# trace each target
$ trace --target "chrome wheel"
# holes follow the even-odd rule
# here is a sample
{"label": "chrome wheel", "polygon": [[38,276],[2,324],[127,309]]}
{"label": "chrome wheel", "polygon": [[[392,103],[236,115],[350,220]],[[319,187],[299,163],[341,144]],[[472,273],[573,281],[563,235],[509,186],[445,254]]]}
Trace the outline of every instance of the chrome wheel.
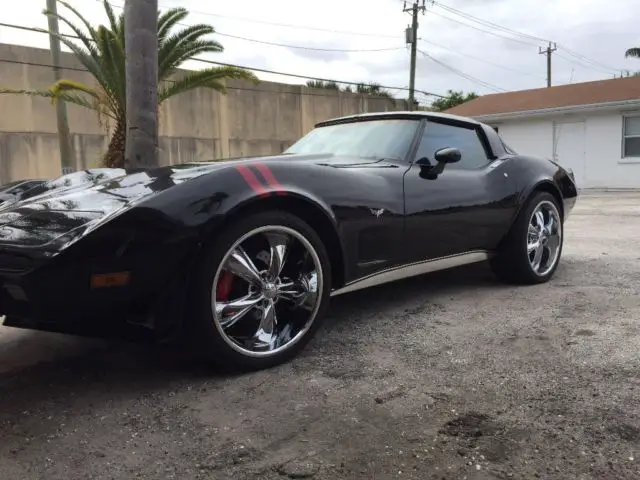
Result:
{"label": "chrome wheel", "polygon": [[528,226],[527,245],[527,251],[530,265],[534,272],[540,276],[545,276],[552,270],[558,261],[562,239],[562,226],[559,213],[553,202],[545,200],[539,203],[532,213]]}
{"label": "chrome wheel", "polygon": [[283,226],[263,226],[250,231],[233,244],[222,260],[214,278],[211,297],[212,311],[215,325],[222,337],[233,349],[247,356],[260,357],[272,356],[291,347],[299,341],[312,326],[322,300],[323,282],[321,262],[312,244],[296,230]]}

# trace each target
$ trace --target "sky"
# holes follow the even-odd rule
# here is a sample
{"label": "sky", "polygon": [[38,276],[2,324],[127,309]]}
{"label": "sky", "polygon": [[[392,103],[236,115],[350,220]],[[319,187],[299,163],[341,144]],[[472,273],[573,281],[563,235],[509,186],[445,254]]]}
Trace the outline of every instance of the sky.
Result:
{"label": "sky", "polygon": [[[552,41],[558,48],[552,55],[552,81],[554,85],[610,78],[624,70],[640,70],[640,59],[624,59],[626,48],[640,45],[640,0],[437,0],[426,2],[426,12],[419,17],[416,90],[444,95],[450,89],[482,94],[542,87],[546,86],[546,56],[538,53]],[[224,52],[203,57],[220,62],[306,76],[355,82],[374,82],[399,89],[389,91],[397,97],[406,97],[409,80],[410,49],[405,40],[405,29],[411,21],[410,14],[403,12],[404,0],[325,0],[319,3],[300,0],[255,0],[203,2],[194,0],[159,0],[160,10],[181,6],[191,11],[184,24],[206,23],[215,26],[215,37],[224,47]],[[42,12],[46,0],[19,0],[3,10],[2,23],[45,28],[48,22]],[[0,42],[48,48],[48,35],[0,26]],[[90,22],[101,23],[106,20],[101,0],[69,0]],[[305,83],[305,79],[257,72],[260,79],[295,84]],[[121,12],[125,0],[109,0],[117,12]],[[426,104],[435,98],[419,92],[417,99]],[[203,63],[190,62],[186,68],[203,68]],[[276,46],[259,42],[279,43],[288,46]],[[68,14],[61,5],[58,12]]]}

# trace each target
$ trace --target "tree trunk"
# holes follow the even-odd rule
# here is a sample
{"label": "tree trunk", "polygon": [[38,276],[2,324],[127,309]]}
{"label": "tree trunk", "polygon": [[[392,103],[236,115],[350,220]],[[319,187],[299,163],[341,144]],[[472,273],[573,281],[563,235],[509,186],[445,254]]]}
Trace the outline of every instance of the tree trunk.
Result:
{"label": "tree trunk", "polygon": [[126,136],[126,123],[123,121],[118,121],[111,139],[109,143],[107,151],[103,158],[103,165],[108,168],[125,168]]}
{"label": "tree trunk", "polygon": [[158,154],[158,42],[157,34],[158,0],[126,0],[125,4],[126,100],[127,123],[126,128],[126,146],[124,164],[127,169],[150,168],[159,165]]}

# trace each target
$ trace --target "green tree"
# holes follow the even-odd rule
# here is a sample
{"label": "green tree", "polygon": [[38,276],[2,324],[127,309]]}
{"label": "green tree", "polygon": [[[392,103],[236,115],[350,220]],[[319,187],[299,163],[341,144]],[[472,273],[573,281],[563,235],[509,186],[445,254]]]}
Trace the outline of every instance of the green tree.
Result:
{"label": "green tree", "polygon": [[311,88],[338,90],[347,93],[358,93],[389,98],[393,97],[391,93],[384,89],[378,84],[374,82],[368,83],[369,84],[361,83],[357,84],[354,89],[350,84],[341,89],[339,83],[332,81],[310,80],[305,84]]}
{"label": "green tree", "polygon": [[628,57],[635,58],[639,58],[640,60],[640,47],[634,47],[627,49],[625,53],[625,58],[630,58]]}
{"label": "green tree", "polygon": [[616,75],[614,75],[614,78],[620,78],[635,77],[640,76],[640,71],[633,72],[629,70],[626,70],[622,71],[619,77]]}
{"label": "green tree", "polygon": [[443,111],[479,97],[475,92],[470,92],[465,95],[463,91],[458,91],[448,90],[447,95],[443,98],[439,98],[431,103],[432,109],[435,111]]}
{"label": "green tree", "polygon": [[[107,0],[102,1],[109,21],[108,25],[99,25],[96,29],[73,7],[63,0],[57,0],[75,15],[75,19],[83,28],[58,13],[57,18],[72,30],[79,43],[64,35],[57,35],[61,42],[71,50],[98,84],[94,86],[64,79],[43,90],[21,90],[1,88],[0,93],[15,93],[49,98],[54,102],[60,100],[96,111],[100,119],[107,118],[116,124],[103,160],[104,166],[121,168],[124,164],[126,141],[126,94],[124,13],[117,17]],[[210,88],[225,94],[224,79],[244,79],[258,83],[257,77],[249,71],[233,67],[216,67],[185,73],[175,80],[170,80],[184,62],[199,54],[223,51],[222,44],[205,36],[216,32],[212,26],[204,24],[191,25],[180,29],[175,28],[189,15],[185,8],[173,8],[163,13],[158,12],[158,104],[176,95],[200,87]],[[45,10],[45,15],[53,15]]]}
{"label": "green tree", "polygon": [[[627,49],[625,53],[625,58],[633,58],[640,59],[640,47],[633,47],[628,49]],[[627,70],[621,74],[621,77],[638,76],[640,76],[640,71],[632,72],[631,72]]]}
{"label": "green tree", "polygon": [[367,84],[361,83],[357,84],[355,89],[357,93],[365,94],[373,96],[378,96],[387,98],[391,98],[393,97],[391,93],[381,87],[381,85],[375,82],[371,82]]}
{"label": "green tree", "polygon": [[325,89],[336,90],[340,90],[340,86],[335,82],[331,81],[313,80],[309,80],[306,85],[311,88]]}

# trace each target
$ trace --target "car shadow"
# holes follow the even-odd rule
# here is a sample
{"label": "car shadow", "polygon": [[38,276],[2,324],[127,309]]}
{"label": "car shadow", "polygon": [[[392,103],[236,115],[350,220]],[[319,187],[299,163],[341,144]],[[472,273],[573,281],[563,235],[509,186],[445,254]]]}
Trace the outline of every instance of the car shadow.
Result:
{"label": "car shadow", "polygon": [[[204,385],[212,389],[224,382],[244,375],[248,384],[265,375],[260,372],[241,374],[223,371],[203,365],[171,349],[159,347],[150,347],[118,342],[106,342],[94,350],[78,356],[55,359],[8,373],[0,374],[0,425],[24,411],[37,411],[49,403],[71,404],[83,397],[89,401],[106,401],[104,397],[121,399],[171,391],[189,385],[196,387]],[[360,318],[370,317],[382,310],[423,298],[428,300],[431,295],[446,293],[459,294],[470,288],[502,289],[515,287],[498,283],[486,265],[480,264],[405,280],[333,298],[324,327],[318,334],[337,328],[348,329],[357,327],[349,322],[356,316]],[[312,346],[310,352],[304,356],[322,354],[322,347]],[[3,361],[3,352],[0,350],[0,365]],[[285,365],[277,368],[286,369]]]}

